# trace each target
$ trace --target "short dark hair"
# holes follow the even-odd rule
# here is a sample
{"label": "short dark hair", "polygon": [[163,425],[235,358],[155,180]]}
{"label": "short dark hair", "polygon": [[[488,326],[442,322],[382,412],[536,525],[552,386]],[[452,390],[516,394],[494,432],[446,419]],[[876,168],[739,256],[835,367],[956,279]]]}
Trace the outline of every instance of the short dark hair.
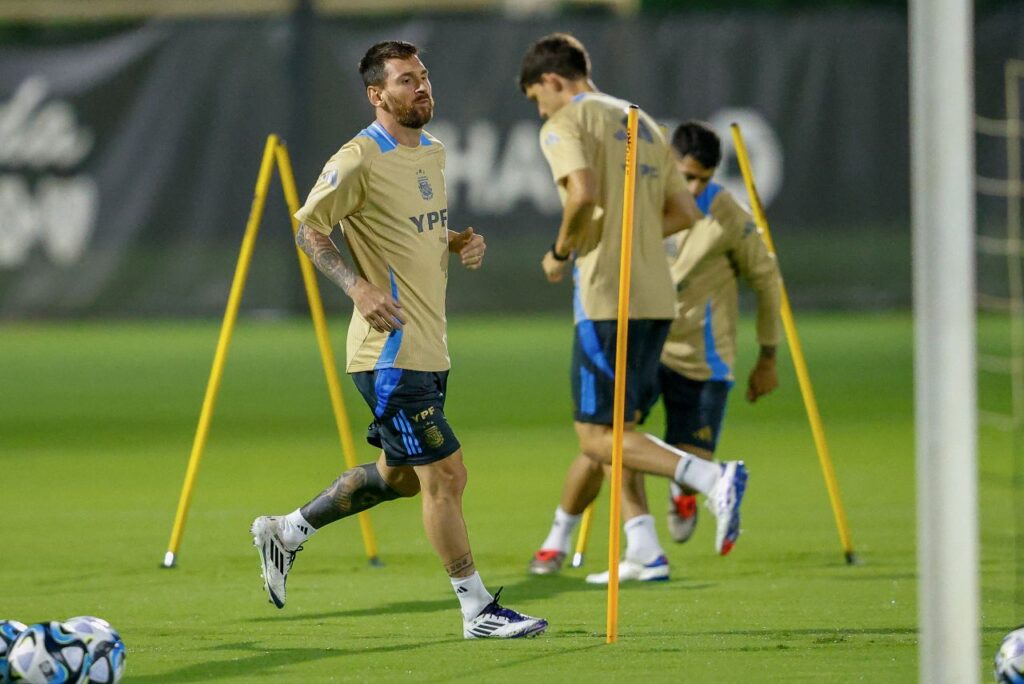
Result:
{"label": "short dark hair", "polygon": [[589,78],[591,69],[590,57],[582,43],[572,35],[565,33],[554,33],[540,39],[529,48],[522,61],[518,83],[521,90],[525,93],[527,87],[540,82],[543,74],[553,73],[571,80],[582,78]]}
{"label": "short dark hair", "polygon": [[681,158],[688,155],[692,157],[707,169],[712,169],[718,166],[722,157],[720,138],[710,125],[700,121],[692,120],[679,125],[672,136],[672,144]]}
{"label": "short dark hair", "polygon": [[380,42],[370,47],[358,64],[358,70],[366,86],[381,86],[386,79],[386,73],[385,64],[388,59],[406,59],[418,55],[418,47],[411,43],[402,41],[389,40]]}

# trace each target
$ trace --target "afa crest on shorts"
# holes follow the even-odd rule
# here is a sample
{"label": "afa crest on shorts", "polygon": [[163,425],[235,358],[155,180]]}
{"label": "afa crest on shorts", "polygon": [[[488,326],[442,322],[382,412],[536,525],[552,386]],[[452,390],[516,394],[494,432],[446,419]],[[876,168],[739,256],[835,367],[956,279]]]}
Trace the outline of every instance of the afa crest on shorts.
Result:
{"label": "afa crest on shorts", "polygon": [[431,425],[424,431],[424,437],[427,444],[430,448],[436,449],[443,445],[444,441],[444,436],[440,429],[437,425]]}
{"label": "afa crest on shorts", "polygon": [[419,190],[423,199],[426,200],[431,200],[433,197],[433,191],[428,178],[422,170],[418,170],[417,175],[417,181]]}

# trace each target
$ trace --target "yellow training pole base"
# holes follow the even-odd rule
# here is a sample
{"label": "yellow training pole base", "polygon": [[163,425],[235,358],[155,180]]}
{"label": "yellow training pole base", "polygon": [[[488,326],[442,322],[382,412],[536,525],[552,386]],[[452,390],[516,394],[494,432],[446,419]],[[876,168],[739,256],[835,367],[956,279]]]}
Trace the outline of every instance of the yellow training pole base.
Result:
{"label": "yellow training pole base", "polygon": [[176,554],[171,551],[167,551],[165,555],[164,559],[162,563],[159,567],[166,569],[172,569],[176,567]]}
{"label": "yellow training pole base", "polygon": [[578,533],[576,549],[571,562],[571,567],[575,568],[579,568],[583,566],[592,522],[594,507],[592,502],[584,511],[579,533]]}

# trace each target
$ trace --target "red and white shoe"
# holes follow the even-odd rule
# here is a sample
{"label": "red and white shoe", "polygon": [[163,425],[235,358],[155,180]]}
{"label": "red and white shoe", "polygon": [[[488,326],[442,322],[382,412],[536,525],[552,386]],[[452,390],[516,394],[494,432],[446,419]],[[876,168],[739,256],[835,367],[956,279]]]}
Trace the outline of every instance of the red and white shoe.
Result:
{"label": "red and white shoe", "polygon": [[670,492],[669,507],[667,517],[667,525],[671,538],[678,543],[684,543],[691,537],[695,530],[698,519],[698,508],[696,495],[679,495],[673,496]]}

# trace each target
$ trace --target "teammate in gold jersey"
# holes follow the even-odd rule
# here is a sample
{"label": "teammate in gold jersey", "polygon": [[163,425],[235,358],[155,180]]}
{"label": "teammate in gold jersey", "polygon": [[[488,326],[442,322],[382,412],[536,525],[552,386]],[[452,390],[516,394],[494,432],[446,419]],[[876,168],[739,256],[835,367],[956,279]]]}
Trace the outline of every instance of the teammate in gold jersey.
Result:
{"label": "teammate in gold jersey", "polygon": [[[721,141],[715,132],[704,123],[691,121],[678,126],[671,141],[677,154],[677,164],[705,217],[690,230],[665,239],[676,294],[677,313],[661,356],[660,387],[666,415],[665,442],[706,459],[713,460],[725,413],[728,394],[734,383],[739,278],[745,279],[757,296],[756,332],[759,345],[758,358],[748,378],[746,396],[751,403],[778,387],[775,358],[780,335],[781,281],[776,261],[748,213],[725,188],[711,180],[721,159]],[[669,533],[676,542],[687,542],[696,527],[698,511],[695,492],[671,483],[668,522]],[[620,578],[627,580],[661,579],[643,568],[642,559],[661,552],[660,545],[654,549],[630,548],[628,538],[625,559],[620,566]],[[645,497],[623,507],[627,530],[649,514]],[[587,576],[589,583],[607,584],[607,571]],[[596,472],[590,490],[598,489],[603,475]],[[590,503],[581,499],[576,506],[585,506]]]}
{"label": "teammate in gold jersey", "polygon": [[[623,194],[626,109],[629,103],[599,92],[591,79],[590,59],[581,42],[567,34],[552,34],[532,44],[522,61],[519,84],[525,96],[535,103],[544,122],[539,139],[563,203],[563,213],[556,239],[541,263],[548,279],[557,283],[574,255],[574,348],[571,374],[575,426],[581,452],[570,468],[551,532],[531,561],[530,570],[535,574],[558,572],[568,550],[569,536],[583,509],[574,506],[581,492],[593,499],[601,481],[593,475],[611,461],[617,299]],[[658,362],[675,310],[673,290],[662,238],[693,226],[701,215],[675,164],[671,149],[661,130],[647,114],[641,113],[638,133],[634,247],[629,305],[625,435],[623,439],[624,487],[624,510],[646,505],[640,473],[657,474],[707,495],[709,506],[717,518],[715,549],[723,555],[731,550],[740,532],[740,507],[748,476],[742,461],[712,462],[678,449],[633,428],[644,419],[658,395]],[[648,515],[626,531],[630,548],[658,549],[659,554],[640,563],[653,580],[667,578],[667,560],[658,547],[652,518]],[[596,478],[596,489],[587,490]]]}
{"label": "teammate in gold jersey", "polygon": [[[449,253],[457,254],[466,268],[480,268],[486,245],[471,227],[460,233],[449,230],[442,143],[422,130],[432,117],[434,103],[428,73],[413,44],[388,40],[371,47],[358,65],[374,112],[376,120],[347,143],[328,161],[297,218],[301,223],[296,242],[314,264],[352,299],[354,306],[347,342],[347,369],[375,417],[366,439],[382,450],[378,460],[347,471],[310,502],[284,516],[259,516],[251,526],[269,599],[280,609],[285,605],[287,576],[303,543],[323,526],[398,497],[422,495],[422,515],[426,536],[444,565],[461,608],[464,638],[511,638],[537,635],[545,630],[548,622],[503,608],[486,589],[474,564],[461,503],[467,477],[461,447],[444,413],[449,359],[446,340],[445,296]],[[329,237],[338,224],[355,264],[348,266]]]}
{"label": "teammate in gold jersey", "polygon": [[[712,459],[719,439],[729,391],[734,383],[738,305],[738,278],[744,279],[756,295],[756,335],[760,350],[747,381],[746,400],[754,402],[778,386],[775,359],[780,336],[781,279],[776,260],[749,214],[726,189],[712,180],[721,159],[721,142],[715,131],[702,122],[691,121],[678,126],[671,141],[678,156],[678,164],[700,209],[715,220],[703,222],[691,231],[666,240],[672,274],[677,292],[677,313],[661,356],[661,392],[666,411],[665,441],[707,459]],[[668,519],[669,533],[676,542],[688,541],[697,522],[696,494],[672,483]]]}

